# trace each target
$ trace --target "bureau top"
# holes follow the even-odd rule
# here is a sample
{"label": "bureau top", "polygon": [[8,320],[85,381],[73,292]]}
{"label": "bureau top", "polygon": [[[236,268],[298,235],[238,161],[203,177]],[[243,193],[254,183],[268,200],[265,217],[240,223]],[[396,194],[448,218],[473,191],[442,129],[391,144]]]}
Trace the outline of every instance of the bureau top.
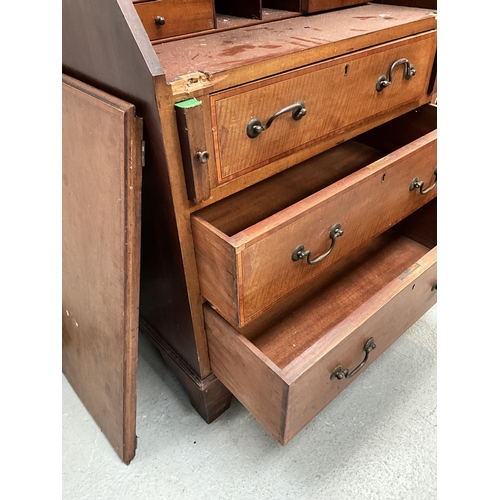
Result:
{"label": "bureau top", "polygon": [[[267,76],[293,68],[407,36],[437,28],[436,10],[377,4],[368,4],[309,16],[303,16],[232,30],[161,43],[153,46],[165,74],[166,79],[173,89],[173,93],[193,92],[208,87],[219,87],[222,80],[229,78],[231,85],[238,83],[238,71],[242,75],[241,80],[246,81]],[[253,79],[245,73],[245,68],[252,66]],[[276,58],[280,58],[278,68],[276,64]]]}

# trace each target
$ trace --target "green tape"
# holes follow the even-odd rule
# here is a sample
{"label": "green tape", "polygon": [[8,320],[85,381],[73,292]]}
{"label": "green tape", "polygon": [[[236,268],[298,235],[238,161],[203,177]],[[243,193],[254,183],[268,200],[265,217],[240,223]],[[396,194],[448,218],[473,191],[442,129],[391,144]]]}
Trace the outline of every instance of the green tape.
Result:
{"label": "green tape", "polygon": [[192,108],[201,105],[201,102],[194,98],[190,98],[190,99],[176,103],[175,102],[175,107],[186,109],[187,108]]}

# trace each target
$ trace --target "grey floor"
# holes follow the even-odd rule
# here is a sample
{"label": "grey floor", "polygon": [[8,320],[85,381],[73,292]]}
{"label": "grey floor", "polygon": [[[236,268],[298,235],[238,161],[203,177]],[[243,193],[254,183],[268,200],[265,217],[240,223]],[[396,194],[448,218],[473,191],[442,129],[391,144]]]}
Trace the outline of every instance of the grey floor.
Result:
{"label": "grey floor", "polygon": [[141,336],[139,346],[137,419],[138,447],[136,457],[129,466],[123,465],[63,376],[63,410],[62,421],[63,499],[72,499],[207,499],[256,500],[260,499],[399,500],[428,500],[437,498],[436,331],[438,306],[434,307],[362,374],[285,447],[278,444],[234,397],[230,409],[208,426],[192,408],[183,390],[147,337]]}

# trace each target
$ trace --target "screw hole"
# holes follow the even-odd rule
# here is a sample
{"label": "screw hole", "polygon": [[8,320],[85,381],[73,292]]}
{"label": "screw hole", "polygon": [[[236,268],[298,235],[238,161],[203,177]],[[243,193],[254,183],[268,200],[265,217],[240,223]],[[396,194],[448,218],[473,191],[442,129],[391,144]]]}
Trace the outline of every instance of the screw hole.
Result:
{"label": "screw hole", "polygon": [[344,76],[347,76],[349,67],[349,64],[346,64],[344,70]]}
{"label": "screw hole", "polygon": [[416,285],[414,284],[413,283],[412,290],[414,289]]}
{"label": "screw hole", "polygon": [[382,184],[385,180],[386,176],[386,174],[384,173],[381,180]]}

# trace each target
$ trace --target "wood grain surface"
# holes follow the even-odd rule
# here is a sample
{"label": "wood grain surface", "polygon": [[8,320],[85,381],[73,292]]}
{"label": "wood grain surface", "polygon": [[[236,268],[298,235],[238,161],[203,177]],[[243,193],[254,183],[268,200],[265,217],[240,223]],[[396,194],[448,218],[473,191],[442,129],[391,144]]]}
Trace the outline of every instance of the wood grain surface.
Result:
{"label": "wood grain surface", "polygon": [[[217,168],[218,184],[222,183],[272,162],[276,158],[293,153],[297,149],[303,148],[357,124],[375,115],[383,113],[426,95],[436,49],[436,33],[426,33],[347,56],[251,84],[212,95],[211,100]],[[294,120],[290,113],[278,117],[269,128],[253,139],[247,136],[247,125],[252,118],[259,118],[263,125],[278,111],[300,101],[304,102],[307,113],[301,120]],[[403,65],[396,69],[393,76],[394,84],[378,93],[375,87],[380,75],[387,75],[392,62],[406,57],[417,68],[417,74],[408,81],[403,78]]]}
{"label": "wood grain surface", "polygon": [[[437,23],[432,11],[397,6],[369,4],[308,16],[301,16],[235,30],[227,31],[154,45],[154,49],[165,72],[167,82],[171,84],[173,93],[195,95],[198,90],[206,88],[218,90],[254,80],[372,46],[426,31],[436,29]],[[207,78],[198,82],[190,82],[182,76],[198,72]]]}
{"label": "wood grain surface", "polygon": [[[135,103],[138,115],[143,118],[146,146],[146,166],[143,173],[143,187],[141,259],[141,316],[186,362],[197,375],[203,378],[211,374],[199,296],[194,251],[189,248],[190,233],[189,218],[184,211],[184,203],[188,205],[183,168],[173,103],[166,101],[167,90],[163,71],[134,6],[129,0],[63,0],[62,45],[63,68],[66,73],[122,99]],[[162,124],[160,112],[168,108],[169,126]],[[170,155],[167,165],[166,146]]]}
{"label": "wood grain surface", "polygon": [[209,306],[205,305],[206,328],[214,373],[277,440],[284,445],[354,379],[330,380],[330,375],[337,366],[352,370],[363,358],[363,346],[370,337],[374,336],[377,347],[369,356],[367,366],[436,302],[436,293],[431,289],[436,279],[436,248],[430,249],[394,231],[390,231],[369,242],[361,249],[338,265],[330,283],[320,292],[275,317],[275,323],[248,338],[231,326]]}
{"label": "wood grain surface", "polygon": [[[194,238],[198,256],[198,266],[202,293],[230,323],[238,327],[254,319],[281,297],[314,278],[365,242],[381,233],[435,197],[437,188],[426,195],[408,189],[412,181],[417,176],[428,183],[433,182],[437,148],[435,130],[385,156],[353,142],[332,149],[329,157],[325,155],[309,160],[307,169],[302,166],[274,177],[254,187],[247,193],[241,193],[209,207],[192,216]],[[332,244],[328,236],[331,226],[340,222],[345,235],[338,238],[331,254],[318,264],[308,265],[305,260],[293,261],[291,257],[295,248],[300,245],[311,251],[312,258],[322,255]],[[334,182],[337,164],[350,166],[352,174]],[[323,176],[332,180],[331,185],[311,194],[312,187],[318,188]],[[226,280],[214,280],[216,276],[227,276],[227,287],[219,287],[219,282]],[[297,200],[294,204],[285,207],[286,202]]]}
{"label": "wood grain surface", "polygon": [[208,168],[208,164],[200,161],[197,156],[198,153],[206,153],[208,156],[205,136],[205,132],[203,126],[203,112],[201,103],[196,103],[191,106],[184,106],[176,105],[175,108],[179,133],[179,137],[186,180],[186,187],[189,199],[196,203],[200,203],[210,197],[210,184]]}
{"label": "wood grain surface", "polygon": [[214,0],[215,8],[217,13],[254,19],[262,19],[262,0],[246,0],[243,2],[235,2],[232,0]]}
{"label": "wood grain surface", "polygon": [[62,93],[63,111],[63,248],[62,289],[63,354],[62,365],[64,374],[86,407],[124,462],[129,463],[135,453],[136,385],[139,308],[141,181],[142,172],[141,159],[142,119],[135,117],[135,106],[64,76]]}
{"label": "wood grain surface", "polygon": [[[213,0],[152,0],[152,1],[137,3],[135,6],[145,29],[150,39],[153,40],[215,28],[215,13],[213,4]],[[157,16],[164,17],[164,24],[162,25],[155,22]]]}
{"label": "wood grain surface", "polygon": [[[290,386],[288,404],[288,417],[283,439],[284,445],[356,378],[362,374],[387,348],[436,303],[437,294],[433,287],[437,279],[437,247],[434,247],[413,265],[409,267],[377,294],[372,297],[334,329],[326,335],[300,358],[289,364],[282,375]],[[371,353],[362,371],[348,379],[330,379],[332,372],[340,365],[345,369],[353,370],[364,358],[363,347],[367,340],[373,337],[377,347]]]}

